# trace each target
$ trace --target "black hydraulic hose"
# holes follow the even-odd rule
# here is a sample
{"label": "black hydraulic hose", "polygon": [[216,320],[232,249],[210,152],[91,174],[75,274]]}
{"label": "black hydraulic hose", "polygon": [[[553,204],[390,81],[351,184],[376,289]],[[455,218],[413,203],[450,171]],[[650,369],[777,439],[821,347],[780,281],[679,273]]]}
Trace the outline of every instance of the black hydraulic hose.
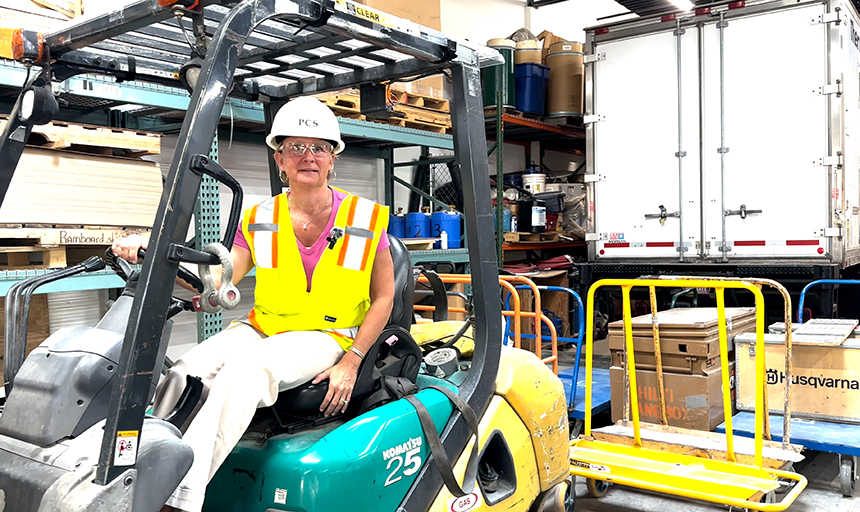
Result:
{"label": "black hydraulic hose", "polygon": [[466,332],[472,324],[472,318],[470,317],[462,324],[458,331],[454,334],[450,340],[443,344],[440,348],[448,348],[453,346]]}
{"label": "black hydraulic hose", "polygon": [[[27,280],[16,282],[9,290],[6,296],[4,310],[5,317],[4,338],[6,341],[4,349],[4,358],[6,362],[17,360],[17,351],[18,343],[14,342],[18,339],[19,311],[19,304],[20,292]],[[11,389],[10,380],[8,370],[4,374],[4,386],[7,398]]]}
{"label": "black hydraulic hose", "polygon": [[105,262],[97,256],[92,256],[83,262],[68,268],[25,280],[19,294],[23,294],[23,303],[21,310],[17,337],[6,341],[15,345],[15,352],[13,358],[6,360],[5,374],[7,396],[12,390],[14,378],[23,364],[26,353],[26,340],[28,328],[29,310],[31,299],[36,289],[43,285],[81,273],[105,269]]}

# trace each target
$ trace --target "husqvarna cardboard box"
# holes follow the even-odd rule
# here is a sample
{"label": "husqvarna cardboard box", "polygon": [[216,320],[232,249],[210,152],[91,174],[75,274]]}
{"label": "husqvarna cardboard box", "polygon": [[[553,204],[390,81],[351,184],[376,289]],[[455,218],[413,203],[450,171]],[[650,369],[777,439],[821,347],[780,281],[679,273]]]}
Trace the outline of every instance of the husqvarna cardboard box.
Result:
{"label": "husqvarna cardboard box", "polygon": [[[818,346],[793,343],[791,387],[791,406],[792,416],[822,419],[833,419],[844,422],[860,423],[860,339],[849,338],[840,346]],[[772,413],[783,413],[786,375],[785,370],[785,347],[783,334],[766,334],[765,341],[766,388],[768,392],[768,405]],[[746,334],[735,337],[738,377],[738,394],[737,407],[741,410],[753,410],[755,394],[755,364],[757,355],[754,334]]]}

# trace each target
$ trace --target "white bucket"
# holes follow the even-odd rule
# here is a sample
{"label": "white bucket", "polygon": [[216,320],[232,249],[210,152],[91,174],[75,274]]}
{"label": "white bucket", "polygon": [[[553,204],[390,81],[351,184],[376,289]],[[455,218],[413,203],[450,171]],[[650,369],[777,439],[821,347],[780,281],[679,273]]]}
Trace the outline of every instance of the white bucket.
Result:
{"label": "white bucket", "polygon": [[533,194],[545,192],[546,175],[542,174],[524,174],[522,178],[523,180],[523,188]]}

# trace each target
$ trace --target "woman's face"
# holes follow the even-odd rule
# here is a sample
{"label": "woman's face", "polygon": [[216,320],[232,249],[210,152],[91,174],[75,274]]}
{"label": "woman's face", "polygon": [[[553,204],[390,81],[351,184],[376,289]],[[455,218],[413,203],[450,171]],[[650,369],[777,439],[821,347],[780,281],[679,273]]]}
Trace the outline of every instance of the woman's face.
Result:
{"label": "woman's face", "polygon": [[326,186],[328,174],[333,168],[334,157],[331,144],[320,139],[300,137],[289,137],[283,141],[278,151],[274,155],[275,160],[281,170],[286,172],[291,186],[298,184],[309,186]]}

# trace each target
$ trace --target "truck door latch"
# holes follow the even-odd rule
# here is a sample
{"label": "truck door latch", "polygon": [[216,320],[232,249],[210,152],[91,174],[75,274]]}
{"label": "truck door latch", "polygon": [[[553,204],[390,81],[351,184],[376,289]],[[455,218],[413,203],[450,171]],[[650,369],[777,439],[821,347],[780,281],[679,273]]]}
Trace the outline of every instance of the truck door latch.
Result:
{"label": "truck door latch", "polygon": [[739,210],[725,210],[725,216],[738,215],[744,220],[748,214],[759,214],[763,213],[762,210],[748,210],[745,204],[742,204]]}
{"label": "truck door latch", "polygon": [[660,213],[652,214],[645,214],[645,219],[659,219],[660,224],[664,224],[667,218],[672,217],[679,218],[681,212],[677,211],[669,213],[663,205],[659,205]]}

